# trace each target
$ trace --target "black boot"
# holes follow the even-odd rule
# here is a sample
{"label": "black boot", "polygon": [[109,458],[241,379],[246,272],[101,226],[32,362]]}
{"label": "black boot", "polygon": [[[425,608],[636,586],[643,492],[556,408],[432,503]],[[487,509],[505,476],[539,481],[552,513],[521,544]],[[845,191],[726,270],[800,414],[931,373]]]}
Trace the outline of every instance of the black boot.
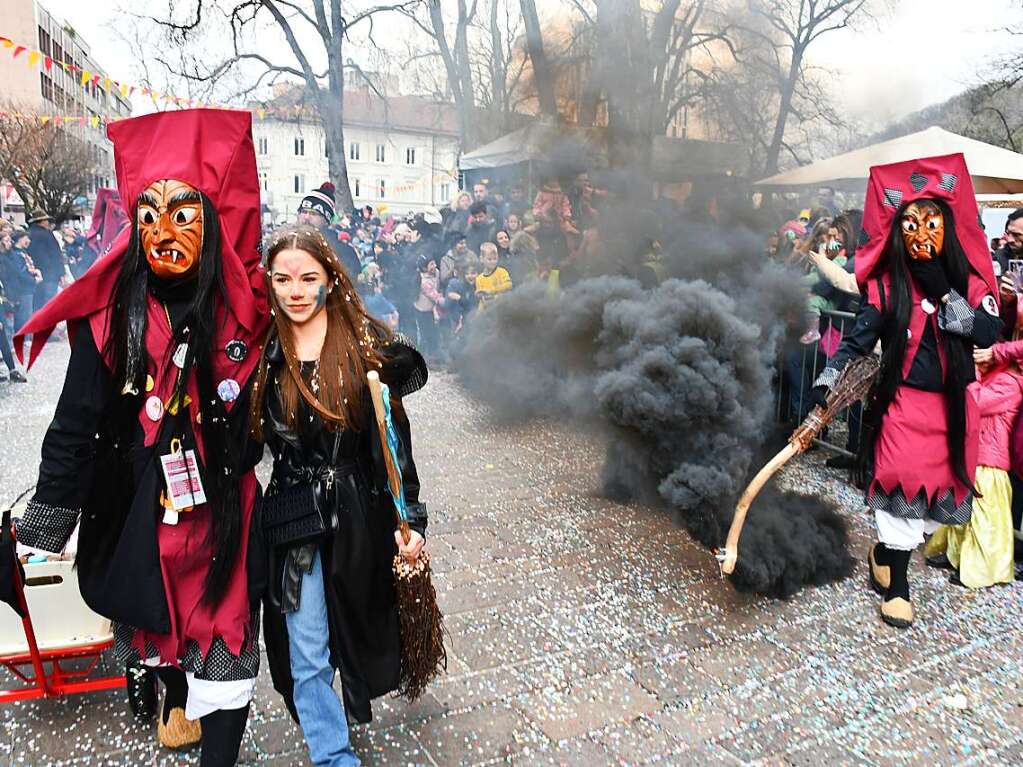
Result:
{"label": "black boot", "polygon": [[125,675],[126,677],[129,705],[136,719],[146,722],[151,721],[157,714],[157,691],[156,676],[153,670],[135,661],[127,666]]}
{"label": "black boot", "polygon": [[202,730],[202,741],[200,761],[200,767],[233,767],[237,761],[250,707],[247,705],[242,709],[221,710],[215,711],[201,718]]}
{"label": "black boot", "polygon": [[884,549],[884,558],[889,565],[890,577],[890,584],[886,590],[880,610],[881,617],[884,622],[898,628],[907,628],[913,623],[913,609],[910,600],[910,594],[908,580],[908,567],[912,552],[893,549],[883,545],[879,548]]}

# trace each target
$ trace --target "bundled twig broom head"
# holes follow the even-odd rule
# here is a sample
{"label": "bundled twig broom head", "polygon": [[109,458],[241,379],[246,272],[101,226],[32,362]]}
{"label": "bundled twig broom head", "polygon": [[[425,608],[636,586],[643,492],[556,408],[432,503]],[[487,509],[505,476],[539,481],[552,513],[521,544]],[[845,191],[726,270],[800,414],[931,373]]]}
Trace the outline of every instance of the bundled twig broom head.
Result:
{"label": "bundled twig broom head", "polygon": [[[393,566],[402,650],[400,677],[397,694],[411,702],[417,699],[446,665],[446,652],[443,640],[443,617],[437,604],[428,554],[423,550],[414,561],[409,561],[399,554],[394,557]],[[388,393],[375,371],[370,371],[367,376],[388,477],[389,491],[394,501],[398,528],[405,543],[411,540],[397,455],[397,434],[390,420]]]}

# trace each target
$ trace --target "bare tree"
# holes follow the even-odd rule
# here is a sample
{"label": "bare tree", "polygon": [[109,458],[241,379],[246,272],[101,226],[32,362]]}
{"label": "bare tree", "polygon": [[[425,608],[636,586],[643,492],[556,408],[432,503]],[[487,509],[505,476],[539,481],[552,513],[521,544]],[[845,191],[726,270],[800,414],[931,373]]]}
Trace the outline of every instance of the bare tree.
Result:
{"label": "bare tree", "polygon": [[25,203],[27,209],[41,208],[55,218],[58,223],[72,216],[75,199],[88,194],[95,177],[97,162],[90,144],[74,134],[72,128],[50,121],[42,125],[39,116],[11,107],[0,111],[0,176],[8,180]]}
{"label": "bare tree", "polygon": [[454,0],[456,15],[453,32],[450,36],[441,5],[441,0],[426,0],[425,19],[421,13],[421,6],[412,3],[401,9],[414,26],[432,40],[441,59],[447,76],[447,84],[458,113],[461,145],[463,150],[474,146],[475,136],[473,113],[475,106],[475,97],[472,67],[469,49],[469,30],[477,11],[477,0],[472,0],[471,5],[465,0]]}
{"label": "bare tree", "polygon": [[527,48],[533,71],[533,81],[537,92],[541,113],[551,118],[558,118],[558,113],[553,72],[544,49],[542,31],[536,7],[535,0],[519,0],[525,25]]}
{"label": "bare tree", "polygon": [[[343,6],[342,0],[236,0],[224,4],[211,0],[196,0],[193,8],[183,20],[174,16],[174,6],[170,4],[169,17],[152,19],[176,46],[193,40],[219,21],[226,25],[231,41],[231,54],[211,66],[202,63],[209,57],[196,57],[186,63],[164,60],[164,65],[176,75],[193,82],[212,84],[241,67],[254,67],[257,74],[244,92],[249,94],[281,77],[300,79],[310,96],[312,109],[322,123],[327,149],[329,175],[336,188],[336,202],[341,209],[350,210],[354,207],[352,191],[349,184],[344,146],[343,116],[346,70],[356,66],[344,59],[344,45],[354,33],[368,27],[365,33],[372,41],[374,20],[378,15],[390,11],[412,11],[422,0],[396,0],[391,4],[375,5],[359,11]],[[267,45],[265,31],[275,29],[283,39],[285,46]],[[256,47],[257,36],[263,43]]]}
{"label": "bare tree", "polygon": [[763,37],[769,44],[770,55],[767,60],[778,94],[777,109],[770,140],[767,147],[763,170],[765,176],[777,173],[780,158],[785,142],[786,128],[792,113],[800,83],[806,81],[806,54],[810,47],[824,35],[848,27],[857,15],[865,14],[866,0],[748,0],[749,10],[766,23],[769,33]]}

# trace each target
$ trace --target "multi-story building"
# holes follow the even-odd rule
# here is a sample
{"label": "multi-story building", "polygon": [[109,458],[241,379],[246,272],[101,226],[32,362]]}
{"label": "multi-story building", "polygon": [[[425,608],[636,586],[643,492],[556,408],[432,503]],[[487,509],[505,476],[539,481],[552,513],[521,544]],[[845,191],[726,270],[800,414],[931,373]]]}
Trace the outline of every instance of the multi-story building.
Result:
{"label": "multi-story building", "polygon": [[[91,212],[96,187],[115,185],[112,147],[102,127],[93,127],[89,118],[117,118],[130,116],[132,104],[115,88],[103,89],[103,83],[109,76],[92,54],[89,46],[70,25],[59,20],[36,0],[0,0],[0,17],[3,21],[2,33],[16,43],[38,51],[53,62],[51,66],[27,66],[25,54],[14,59],[11,55],[0,56],[0,82],[4,83],[0,95],[5,107],[42,115],[86,118],[86,125],[68,121],[64,127],[88,143],[97,164],[91,189],[86,190],[83,212]],[[85,69],[94,76],[83,86],[80,73]]]}
{"label": "multi-story building", "polygon": [[[414,96],[378,97],[364,88],[346,91],[343,116],[346,161],[351,189],[357,206],[371,205],[378,212],[397,216],[446,205],[457,192],[459,137],[454,106]],[[278,89],[277,98],[254,116],[253,129],[260,182],[270,219],[275,223],[294,219],[302,196],[329,179],[324,133],[318,117],[310,110],[293,107],[294,86]]]}

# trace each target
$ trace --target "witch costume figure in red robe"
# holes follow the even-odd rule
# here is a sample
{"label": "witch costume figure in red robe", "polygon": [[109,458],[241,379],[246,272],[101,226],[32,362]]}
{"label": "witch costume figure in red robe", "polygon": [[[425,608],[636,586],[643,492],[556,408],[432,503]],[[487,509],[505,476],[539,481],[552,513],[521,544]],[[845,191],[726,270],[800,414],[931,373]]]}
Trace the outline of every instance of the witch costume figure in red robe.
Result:
{"label": "witch costume figure in red robe", "polygon": [[259,192],[249,113],[215,110],[189,110],[150,115],[110,125],[119,189],[132,223],[87,273],[32,318],[15,341],[20,355],[26,333],[32,335],[31,365],[57,322],[66,321],[73,348],[64,387],[44,442],[36,492],[16,530],[21,543],[48,551],[61,551],[79,521],[77,565],[82,596],[92,609],[115,622],[115,650],[122,661],[184,671],[160,677],[169,685],[166,709],[185,705],[182,721],[201,721],[203,766],[235,764],[258,669],[258,609],[265,569],[253,516],[259,490],[253,470],[261,451],[247,447],[248,382],[258,362],[268,320],[265,280],[260,264]]}
{"label": "witch costume figure in red robe", "polygon": [[856,251],[855,271],[862,299],[855,326],[817,380],[814,395],[819,401],[850,359],[872,353],[878,340],[882,343],[881,369],[865,413],[859,472],[866,489],[866,503],[874,515],[879,542],[868,553],[871,586],[883,596],[879,615],[888,624],[904,629],[914,621],[907,574],[911,554],[939,524],[962,524],[970,520],[978,441],[978,416],[965,388],[975,379],[972,346],[989,347],[1002,332],[991,256],[979,220],[973,185],[962,154],[955,154],[874,167],[870,172],[863,224],[864,245]]}

